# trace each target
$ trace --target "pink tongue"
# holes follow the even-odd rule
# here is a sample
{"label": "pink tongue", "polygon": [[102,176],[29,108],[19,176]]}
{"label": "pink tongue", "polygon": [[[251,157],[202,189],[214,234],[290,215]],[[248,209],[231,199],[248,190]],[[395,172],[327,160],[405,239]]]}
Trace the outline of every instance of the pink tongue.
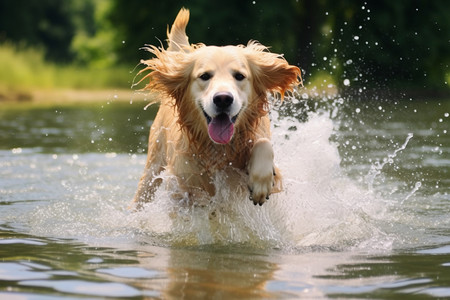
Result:
{"label": "pink tongue", "polygon": [[223,144],[227,144],[231,139],[234,132],[234,126],[230,119],[228,115],[222,114],[212,119],[208,126],[208,132],[211,139],[217,143]]}

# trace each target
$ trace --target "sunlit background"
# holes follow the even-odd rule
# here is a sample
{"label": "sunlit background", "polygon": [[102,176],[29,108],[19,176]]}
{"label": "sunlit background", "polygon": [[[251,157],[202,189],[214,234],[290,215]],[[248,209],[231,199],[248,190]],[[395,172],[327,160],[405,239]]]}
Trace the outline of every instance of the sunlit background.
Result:
{"label": "sunlit background", "polygon": [[321,91],[338,89],[350,93],[374,92],[379,93],[387,88],[398,94],[431,96],[449,95],[450,33],[450,2],[445,0],[425,1],[358,1],[354,0],[336,1],[323,0],[319,1],[290,0],[270,1],[206,1],[202,0],[177,1],[83,0],[78,1],[32,0],[0,0],[0,99],[32,99],[37,90],[60,89],[106,89],[111,88],[130,89],[135,75],[134,71],[141,58],[148,58],[149,54],[140,49],[146,44],[165,45],[167,25],[171,24],[181,6],[191,10],[191,22],[187,29],[191,43],[203,43],[211,45],[245,44],[250,40],[256,40],[270,47],[272,51],[283,54],[290,63],[300,66],[303,71],[306,87],[315,87]]}

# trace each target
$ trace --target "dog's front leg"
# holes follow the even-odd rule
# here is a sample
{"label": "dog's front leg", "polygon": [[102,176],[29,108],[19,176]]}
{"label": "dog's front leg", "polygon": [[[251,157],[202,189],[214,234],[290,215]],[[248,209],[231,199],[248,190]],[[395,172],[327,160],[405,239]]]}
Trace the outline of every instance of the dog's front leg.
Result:
{"label": "dog's front leg", "polygon": [[281,178],[274,165],[274,154],[272,146],[269,140],[265,138],[257,140],[252,150],[250,159],[248,165],[249,182],[248,185],[250,193],[250,200],[252,200],[255,205],[257,204],[262,205],[265,201],[269,199],[269,196],[277,186],[281,185]]}
{"label": "dog's front leg", "polygon": [[152,200],[154,193],[161,183],[163,179],[155,177],[162,172],[163,168],[159,166],[148,164],[146,167],[138,185],[138,189],[133,200],[134,207],[138,209],[144,204]]}

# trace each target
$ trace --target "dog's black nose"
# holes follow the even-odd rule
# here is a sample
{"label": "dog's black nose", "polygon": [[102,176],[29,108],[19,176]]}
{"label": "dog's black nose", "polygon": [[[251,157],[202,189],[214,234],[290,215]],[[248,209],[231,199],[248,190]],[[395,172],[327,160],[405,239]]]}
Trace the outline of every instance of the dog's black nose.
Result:
{"label": "dog's black nose", "polygon": [[219,92],[214,95],[213,100],[214,104],[220,109],[223,110],[229,107],[233,102],[233,96],[231,93],[227,92]]}

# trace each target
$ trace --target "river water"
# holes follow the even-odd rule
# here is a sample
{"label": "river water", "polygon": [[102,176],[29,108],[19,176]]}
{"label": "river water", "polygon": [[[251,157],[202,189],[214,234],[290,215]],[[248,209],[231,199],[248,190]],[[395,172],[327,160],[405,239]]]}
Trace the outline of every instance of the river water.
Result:
{"label": "river water", "polygon": [[128,210],[144,165],[147,135],[156,108],[143,109],[145,103],[107,100],[103,102],[62,104],[2,104],[0,111],[0,299],[68,299],[141,298],[185,299],[355,298],[398,299],[450,298],[450,100],[368,100],[335,98],[318,100],[303,99],[287,101],[272,113],[275,159],[285,178],[284,191],[272,197],[268,203],[255,207],[247,198],[245,188],[229,191],[220,173],[215,180],[218,192],[207,207],[189,206],[170,200],[170,190],[164,186],[158,189],[156,200],[137,212]]}

